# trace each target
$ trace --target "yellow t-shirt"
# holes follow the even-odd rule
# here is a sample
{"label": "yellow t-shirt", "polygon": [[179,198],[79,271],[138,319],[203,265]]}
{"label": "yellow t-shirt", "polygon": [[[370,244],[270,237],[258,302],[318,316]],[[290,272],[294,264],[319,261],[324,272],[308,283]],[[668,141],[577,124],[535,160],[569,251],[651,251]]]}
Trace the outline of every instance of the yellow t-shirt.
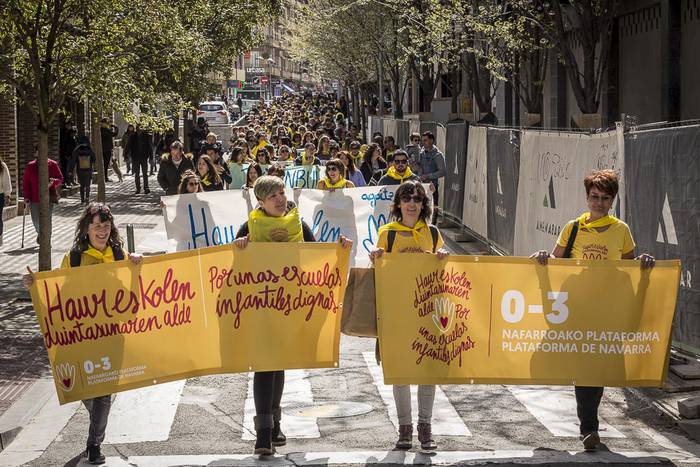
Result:
{"label": "yellow t-shirt", "polygon": [[[115,261],[113,252],[111,247],[107,246],[104,253],[97,250],[90,245],[89,248],[81,254],[81,261],[80,266],[84,266],[98,264],[114,262]],[[61,269],[70,268],[70,252],[67,252],[63,258],[61,265]]]}
{"label": "yellow t-shirt", "polygon": [[[419,230],[420,244],[417,244],[411,232],[407,232],[397,231],[395,239],[392,248],[392,253],[414,253],[433,252],[433,242],[431,233],[429,227],[427,226]],[[377,241],[377,248],[382,248],[387,251],[388,245],[388,231],[382,231]],[[438,238],[435,250],[439,250],[444,244],[441,234],[438,232]]]}
{"label": "yellow t-shirt", "polygon": [[[619,260],[624,255],[634,250],[636,246],[633,239],[629,228],[626,223],[619,221],[618,223],[610,225],[604,232],[599,232],[594,229],[579,229],[572,250],[571,257],[577,259],[586,259]],[[574,224],[570,221],[562,230],[557,241],[557,245],[565,248]]]}

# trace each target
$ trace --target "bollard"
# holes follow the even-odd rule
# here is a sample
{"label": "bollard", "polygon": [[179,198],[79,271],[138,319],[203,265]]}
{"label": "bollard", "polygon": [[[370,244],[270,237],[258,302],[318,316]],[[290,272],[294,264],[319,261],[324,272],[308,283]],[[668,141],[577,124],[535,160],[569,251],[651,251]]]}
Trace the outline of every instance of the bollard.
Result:
{"label": "bollard", "polygon": [[134,253],[135,251],[134,240],[134,229],[133,224],[127,224],[126,228],[127,232],[127,249],[129,253]]}

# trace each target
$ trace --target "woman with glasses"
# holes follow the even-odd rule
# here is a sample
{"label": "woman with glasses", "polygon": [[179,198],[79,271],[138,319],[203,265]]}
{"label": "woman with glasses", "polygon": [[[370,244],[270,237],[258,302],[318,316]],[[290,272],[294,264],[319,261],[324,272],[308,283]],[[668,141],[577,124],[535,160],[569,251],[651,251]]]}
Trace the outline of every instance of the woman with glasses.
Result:
{"label": "woman with glasses", "polygon": [[[641,269],[652,268],[655,263],[655,257],[645,253],[635,258],[635,244],[628,225],[609,213],[619,190],[619,181],[616,173],[610,169],[591,172],[583,181],[586,192],[586,201],[589,211],[566,224],[562,229],[552,252],[541,250],[530,256],[545,266],[550,258],[565,258],[607,260],[634,259],[640,260]],[[575,386],[575,393],[578,417],[580,421],[580,435],[585,451],[596,450],[600,442],[598,412],[604,389],[600,387],[589,387]]]}
{"label": "woman with glasses", "polygon": [[293,160],[290,148],[286,145],[283,145],[279,147],[278,152],[278,156],[277,161],[282,162]]}
{"label": "woman with glasses", "polygon": [[364,177],[360,171],[356,167],[353,159],[349,152],[345,151],[340,151],[338,154],[338,159],[344,164],[346,171],[346,175],[349,180],[357,187],[361,187],[366,186],[365,182]]}
{"label": "woman with glasses", "polygon": [[[439,231],[435,226],[429,224],[431,217],[431,204],[423,186],[419,181],[411,180],[401,184],[395,194],[390,213],[394,221],[379,228],[376,249],[370,253],[370,259],[374,261],[386,252],[404,253],[435,254],[440,260],[449,254],[443,247],[443,241]],[[418,439],[423,450],[433,450],[438,447],[432,438],[431,423],[435,393],[435,385],[418,385]],[[396,449],[410,449],[412,445],[413,423],[411,408],[411,394],[409,385],[394,385],[393,390],[399,424],[399,438],[396,444]],[[380,359],[377,342],[377,361]]]}
{"label": "woman with glasses", "polygon": [[203,192],[199,176],[193,171],[189,170],[184,172],[182,176],[181,182],[178,189],[178,194],[194,193]]}
{"label": "woman with glasses", "polygon": [[345,166],[341,160],[337,159],[331,159],[326,165],[326,178],[320,180],[315,188],[322,190],[335,191],[335,189],[354,188],[355,186],[353,182],[345,179],[345,175],[346,171]]}
{"label": "woman with glasses", "polygon": [[[120,261],[127,257],[132,263],[137,264],[142,261],[142,256],[126,252],[115,221],[110,209],[106,204],[98,203],[90,203],[84,210],[77,223],[73,245],[70,251],[64,255],[61,265],[62,269]],[[89,427],[86,448],[87,461],[91,464],[101,464],[105,463],[105,457],[101,452],[101,445],[104,440],[111,404],[111,394],[82,401],[89,413]],[[23,283],[29,289],[35,279],[31,273],[23,276]],[[99,277],[94,278],[99,281]]]}

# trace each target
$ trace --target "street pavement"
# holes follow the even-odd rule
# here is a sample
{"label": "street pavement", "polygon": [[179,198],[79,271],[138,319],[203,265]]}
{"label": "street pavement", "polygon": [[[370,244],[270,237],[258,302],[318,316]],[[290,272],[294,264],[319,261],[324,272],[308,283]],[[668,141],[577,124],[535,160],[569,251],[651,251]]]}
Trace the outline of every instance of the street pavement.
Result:
{"label": "street pavement", "polygon": [[[115,395],[103,450],[109,466],[234,465],[357,465],[376,463],[392,465],[416,464],[583,465],[700,465],[700,446],[686,438],[670,419],[660,416],[642,390],[607,388],[601,408],[601,435],[605,448],[597,453],[582,453],[572,388],[489,385],[445,385],[437,388],[432,427],[440,450],[432,453],[394,451],[397,423],[391,387],[382,384],[382,372],[374,360],[374,340],[342,336],[339,369],[286,371],[282,426],[290,441],[274,457],[259,459],[252,455],[254,440],[251,374],[216,375],[169,383]],[[26,266],[36,264],[36,247],[29,241],[20,249],[21,217],[6,224],[5,246],[0,251],[0,262],[5,268],[1,280],[3,307],[0,311],[0,433],[18,422],[23,429],[14,432],[0,453],[0,466],[38,466],[81,465],[88,422],[87,410],[79,403],[58,405],[48,368],[46,356],[28,296],[18,282]],[[137,252],[153,252],[171,248],[165,237],[157,190],[150,195],[134,195],[133,179],[128,176],[122,184],[108,184],[108,199],[124,235],[125,223],[136,223]],[[54,214],[54,268],[72,242],[72,230],[81,208],[74,196],[63,200]],[[32,229],[28,218],[27,233]]]}

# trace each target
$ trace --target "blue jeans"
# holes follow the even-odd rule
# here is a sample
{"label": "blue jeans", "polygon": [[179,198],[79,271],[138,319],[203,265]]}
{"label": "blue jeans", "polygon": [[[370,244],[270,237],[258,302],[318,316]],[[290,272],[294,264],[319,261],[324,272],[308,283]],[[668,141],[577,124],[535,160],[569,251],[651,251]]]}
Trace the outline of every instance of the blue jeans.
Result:
{"label": "blue jeans", "polygon": [[[31,219],[38,236],[40,232],[39,221],[40,217],[39,210],[39,203],[30,202],[30,209]],[[49,233],[52,229],[52,218],[53,204],[49,203]]]}

